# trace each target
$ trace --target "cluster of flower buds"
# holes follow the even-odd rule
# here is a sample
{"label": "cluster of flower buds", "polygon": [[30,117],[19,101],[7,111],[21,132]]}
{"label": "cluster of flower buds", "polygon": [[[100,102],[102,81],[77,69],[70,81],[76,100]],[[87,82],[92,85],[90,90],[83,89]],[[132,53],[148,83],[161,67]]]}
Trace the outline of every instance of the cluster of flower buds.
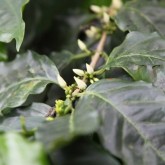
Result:
{"label": "cluster of flower buds", "polygon": [[69,108],[67,101],[69,100],[62,101],[64,100],[56,100],[55,103],[55,109],[57,116],[62,116],[66,114],[70,111],[70,106]]}
{"label": "cluster of flower buds", "polygon": [[90,38],[97,38],[99,36],[100,30],[100,29],[94,26],[91,26],[90,28],[85,31],[86,35]]}
{"label": "cluster of flower buds", "polygon": [[99,14],[97,15],[102,17],[103,24],[104,23],[106,24],[109,23],[110,19],[109,13],[108,12],[109,8],[104,6],[103,7],[95,6],[97,5],[93,5],[92,4],[91,9],[94,13]]}
{"label": "cluster of flower buds", "polygon": [[83,90],[86,89],[87,85],[85,82],[86,78],[87,79],[91,82],[89,83],[93,83],[99,80],[97,79],[99,78],[94,77],[94,71],[93,67],[92,67],[88,64],[86,64],[86,71],[79,69],[73,69],[73,72],[79,77],[74,77],[76,83],[79,89]]}

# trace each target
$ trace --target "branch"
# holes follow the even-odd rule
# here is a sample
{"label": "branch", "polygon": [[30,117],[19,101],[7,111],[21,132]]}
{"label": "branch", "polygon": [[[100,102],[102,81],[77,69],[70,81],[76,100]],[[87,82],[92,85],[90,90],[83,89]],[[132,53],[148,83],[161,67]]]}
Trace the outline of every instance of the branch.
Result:
{"label": "branch", "polygon": [[92,58],[90,65],[91,66],[94,68],[95,68],[98,61],[100,57],[100,55],[103,50],[104,46],[107,36],[106,32],[103,32],[103,33],[100,40],[96,49],[96,52]]}

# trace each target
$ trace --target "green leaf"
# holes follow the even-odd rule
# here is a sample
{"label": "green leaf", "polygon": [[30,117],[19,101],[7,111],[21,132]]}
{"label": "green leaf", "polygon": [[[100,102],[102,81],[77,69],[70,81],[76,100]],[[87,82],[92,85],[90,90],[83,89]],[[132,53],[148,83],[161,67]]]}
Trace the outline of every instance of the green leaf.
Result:
{"label": "green leaf", "polygon": [[[1,118],[0,127],[0,131],[7,132],[11,131],[20,132],[22,131],[21,123],[20,118],[19,116],[14,116],[16,117],[8,117],[2,118],[1,116],[0,120]],[[45,119],[43,117],[35,116],[37,117],[33,116],[31,117],[26,117],[25,120],[25,125],[28,130],[32,130],[32,129],[34,130],[38,128],[40,126],[45,122]]]}
{"label": "green leaf", "polygon": [[90,56],[90,55],[86,53],[74,54],[68,51],[65,50],[61,52],[55,52],[51,53],[50,58],[55,64],[57,67],[59,71],[63,71],[66,67],[68,72],[68,69],[69,65],[72,65],[73,68],[73,66],[77,66],[77,67],[82,64],[82,60],[86,59],[85,58]]}
{"label": "green leaf", "polygon": [[100,120],[103,122],[98,132],[101,138],[106,149],[107,149],[114,155],[122,160],[124,164],[131,165],[148,165],[152,164],[157,165],[161,165],[165,164],[165,142],[165,129],[164,125],[165,111],[165,96],[162,90],[155,88],[151,84],[143,82],[131,82],[119,80],[103,80],[90,86],[87,90],[84,95],[80,100],[78,104],[82,104],[81,105],[86,112],[97,111],[100,115]]}
{"label": "green leaf", "polygon": [[41,124],[45,122],[45,117],[48,113],[51,108],[51,107],[45,104],[41,103],[34,103],[30,106],[25,108],[17,108],[17,109],[13,111],[8,114],[7,114],[2,117],[0,117],[0,131],[21,131],[22,129],[21,127],[20,116],[24,116],[25,118],[25,124],[27,129],[30,130],[38,128]]}
{"label": "green leaf", "polygon": [[52,160],[54,164],[67,165],[101,165],[99,164],[108,165],[119,165],[120,163],[110,154],[97,144],[96,144],[91,140],[83,138],[78,138],[67,146],[59,150],[58,150],[54,153],[50,153],[51,157],[51,161]]}
{"label": "green leaf", "polygon": [[153,80],[153,85],[156,86],[156,87],[162,89],[165,93],[165,73],[164,75],[165,71],[165,65],[161,66],[158,66],[154,68],[154,71],[156,76]]}
{"label": "green leaf", "polygon": [[92,5],[105,6],[110,6],[111,2],[111,0],[101,0],[103,1],[97,0],[89,0],[89,6]]}
{"label": "green leaf", "polygon": [[48,122],[41,126],[38,130],[36,134],[36,138],[43,143],[46,149],[49,150],[56,149],[66,144],[72,140],[77,136],[82,135],[86,135],[93,132],[98,128],[99,124],[98,115],[96,111],[89,111],[89,109],[84,109],[84,107],[82,106],[77,106],[75,111],[76,112],[71,115],[69,115],[62,117],[56,117],[54,121]]}
{"label": "green leaf", "polygon": [[44,152],[42,146],[38,143],[31,143],[29,142],[19,135],[14,133],[8,133],[6,134],[0,135],[0,164],[3,165],[48,165],[48,163]]}
{"label": "green leaf", "polygon": [[47,84],[52,83],[56,83],[57,85],[57,77],[58,71],[55,65],[45,56],[39,56],[38,54],[29,51],[29,52],[17,57],[13,62],[7,63],[0,63],[0,75],[1,79],[0,80],[0,112],[1,112],[8,108],[12,108],[17,107],[24,103],[29,95],[41,93],[45,88]]}
{"label": "green leaf", "polygon": [[126,30],[131,31],[138,31],[146,33],[150,33],[156,31],[163,35],[165,35],[165,30],[164,25],[165,21],[161,18],[164,18],[165,16],[165,8],[161,6],[158,2],[144,1],[140,0],[140,1],[129,2],[119,11],[118,15],[114,18],[115,20],[115,21],[121,30],[126,31]]}
{"label": "green leaf", "polygon": [[25,108],[20,108],[16,109],[16,111],[12,113],[8,114],[10,115],[12,114],[13,116],[13,114],[18,116],[19,115],[26,117],[40,117],[44,118],[47,114],[51,108],[50,106],[43,103],[34,103],[30,106]]}
{"label": "green leaf", "polygon": [[0,42],[0,61],[6,61],[7,59],[7,52],[6,48],[4,44]]}
{"label": "green leaf", "polygon": [[50,58],[55,64],[57,66],[58,70],[62,71],[62,70],[68,66],[72,61],[74,59],[74,55],[68,51],[64,51],[60,52],[55,52],[51,53]]}
{"label": "green leaf", "polygon": [[163,65],[165,61],[165,40],[158,35],[157,33],[153,33],[149,35],[147,34],[143,34],[139,32],[132,32],[127,35],[127,36],[125,40],[121,45],[117,47],[111,52],[107,66],[108,69],[112,67],[120,67],[122,68],[132,76],[134,80],[139,80],[152,81],[155,75],[152,67],[158,65]]}
{"label": "green leaf", "polygon": [[50,122],[48,122],[41,126],[36,133],[36,136],[37,140],[41,141],[44,145],[44,147],[48,150],[56,149],[71,141],[73,139],[74,135],[69,120],[70,122],[70,116],[68,115],[69,116],[59,117],[55,118],[55,120]]}
{"label": "green leaf", "polygon": [[23,40],[25,27],[24,21],[22,19],[22,11],[24,7],[28,2],[28,0],[1,0],[0,3],[0,41],[3,42],[10,42],[14,37],[16,40],[16,45],[17,51],[18,51],[20,47]]}

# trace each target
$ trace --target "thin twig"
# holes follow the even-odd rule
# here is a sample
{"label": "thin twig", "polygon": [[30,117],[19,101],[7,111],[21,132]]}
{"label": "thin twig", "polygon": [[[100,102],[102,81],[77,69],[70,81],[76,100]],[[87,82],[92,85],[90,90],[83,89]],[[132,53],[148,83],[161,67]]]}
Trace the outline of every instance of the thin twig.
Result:
{"label": "thin twig", "polygon": [[95,68],[98,61],[100,57],[100,55],[103,50],[104,46],[107,36],[106,32],[103,32],[102,37],[101,35],[100,43],[99,41],[98,45],[96,49],[96,52],[92,58],[90,65],[91,66],[94,68]]}

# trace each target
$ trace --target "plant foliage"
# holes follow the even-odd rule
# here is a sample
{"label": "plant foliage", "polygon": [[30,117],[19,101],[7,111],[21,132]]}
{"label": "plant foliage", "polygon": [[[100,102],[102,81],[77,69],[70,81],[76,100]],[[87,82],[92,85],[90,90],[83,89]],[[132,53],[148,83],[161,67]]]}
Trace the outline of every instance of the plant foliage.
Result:
{"label": "plant foliage", "polygon": [[[129,0],[106,0],[102,1],[94,0],[77,2],[76,0],[67,1],[49,0],[30,1],[26,0],[0,0],[0,7],[0,121],[0,165],[84,165],[165,165],[165,159],[165,75],[165,20],[165,4],[163,0]],[[11,41],[15,39],[16,45]]]}

